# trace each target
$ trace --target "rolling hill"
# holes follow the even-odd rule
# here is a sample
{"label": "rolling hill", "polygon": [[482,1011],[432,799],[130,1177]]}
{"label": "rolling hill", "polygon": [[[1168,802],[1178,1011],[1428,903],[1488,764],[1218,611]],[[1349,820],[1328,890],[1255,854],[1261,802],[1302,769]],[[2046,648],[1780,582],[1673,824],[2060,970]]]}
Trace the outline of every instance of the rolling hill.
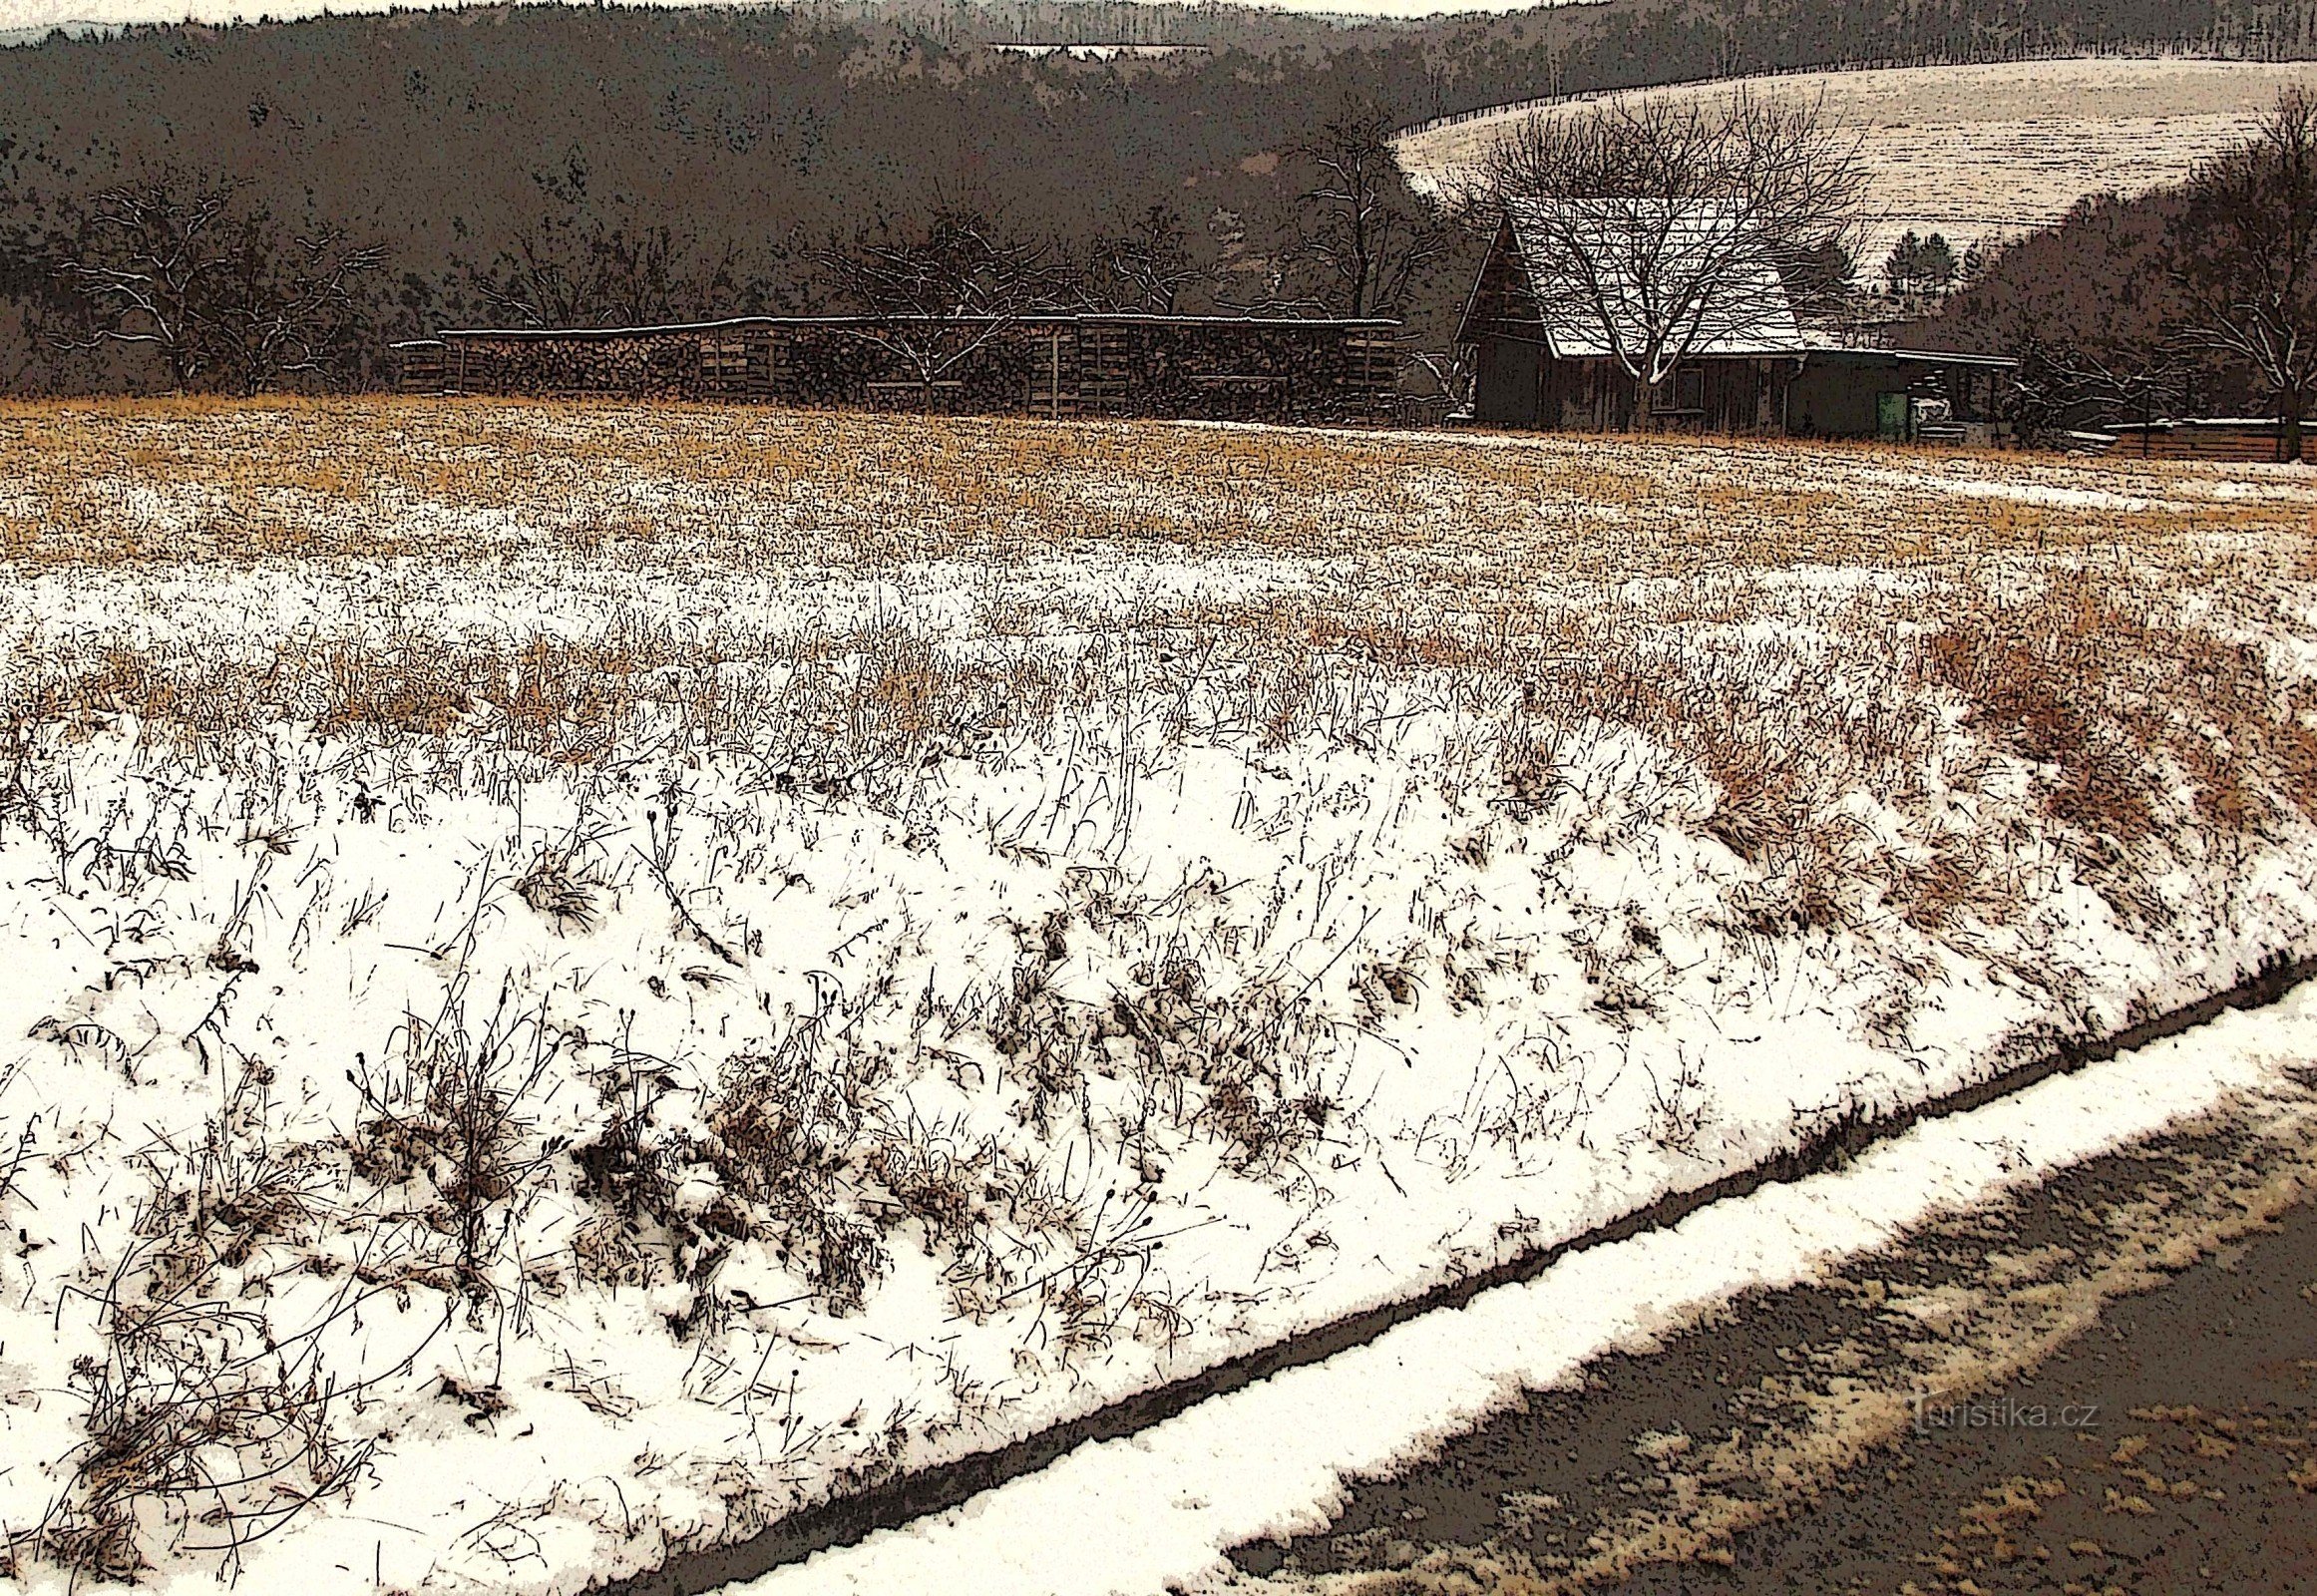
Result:
{"label": "rolling hill", "polygon": [[[2248,133],[2285,85],[2317,86],[2317,64],[2086,56],[2078,59],[1762,76],[1560,101],[1561,106],[1674,95],[1754,93],[1824,100],[1827,109],[1861,131],[1872,176],[1863,262],[1878,263],[1901,231],[1941,231],[1961,250],[1971,241],[2010,237],[2057,222],[2080,198],[2099,193],[2138,194],[2179,182],[2200,158]],[[1398,140],[1399,159],[1414,179],[1438,186],[1479,159],[1493,138],[1543,107],[1533,103],[1420,127]]]}

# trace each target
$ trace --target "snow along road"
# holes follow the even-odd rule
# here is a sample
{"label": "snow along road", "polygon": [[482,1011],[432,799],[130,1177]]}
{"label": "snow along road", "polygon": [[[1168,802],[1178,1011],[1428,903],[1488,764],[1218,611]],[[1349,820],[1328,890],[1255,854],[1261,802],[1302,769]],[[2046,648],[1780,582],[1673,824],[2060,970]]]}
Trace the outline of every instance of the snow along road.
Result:
{"label": "snow along road", "polygon": [[1649,1352],[1594,1361],[1581,1384],[1538,1394],[1389,1477],[1355,1483],[1348,1505],[1321,1535],[1238,1547],[1231,1555],[1277,1596],[1440,1596],[1477,1589],[1557,1596],[1611,1584],[1624,1596],[2084,1596],[2317,1593],[2317,1076],[2311,1068],[2289,1090],[2259,1096],[2071,1167],[1997,1201],[1954,1210],[1793,1287],[1751,1293]]}
{"label": "snow along road", "polygon": [[1876,1247],[1944,1209],[1983,1203],[2202,1112],[2293,1091],[2317,1050],[2317,995],[2305,987],[2270,1008],[2229,1012],[2203,1027],[2036,1085],[1972,1112],[1924,1123],[1835,1170],[1706,1207],[1674,1227],[1569,1256],[1537,1278],[1404,1324],[1366,1345],[1211,1400],[1126,1439],[1086,1444],[1053,1464],[950,1510],[727,1588],[735,1596],[804,1596],[808,1593],[964,1590],[1036,1596],[1139,1596],[1223,1586],[1245,1578],[1225,1555],[1235,1545],[1320,1531],[1347,1501],[1346,1477],[1380,1473],[1515,1403],[1521,1392],[1564,1385],[1604,1353],[1641,1349],[1749,1288],[1800,1283],[1826,1263]]}

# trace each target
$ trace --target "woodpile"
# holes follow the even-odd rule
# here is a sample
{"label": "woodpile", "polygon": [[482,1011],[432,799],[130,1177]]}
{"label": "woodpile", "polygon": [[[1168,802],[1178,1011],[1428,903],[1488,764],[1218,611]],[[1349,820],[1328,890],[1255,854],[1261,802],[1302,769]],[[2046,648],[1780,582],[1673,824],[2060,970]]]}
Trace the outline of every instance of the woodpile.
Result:
{"label": "woodpile", "polygon": [[747,318],[686,328],[453,331],[393,346],[397,389],[406,393],[550,396],[602,395],[661,400],[708,400],[962,412],[1317,421],[1390,420],[1396,406],[1399,360],[1395,322],[1083,314],[938,323],[861,317]]}

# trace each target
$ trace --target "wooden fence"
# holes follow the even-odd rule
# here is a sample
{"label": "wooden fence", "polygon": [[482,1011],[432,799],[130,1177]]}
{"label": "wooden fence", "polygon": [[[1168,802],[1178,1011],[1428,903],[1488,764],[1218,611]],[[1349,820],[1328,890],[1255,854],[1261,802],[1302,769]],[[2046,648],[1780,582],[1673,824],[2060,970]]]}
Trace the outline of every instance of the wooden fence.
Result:
{"label": "wooden fence", "polygon": [[[2189,459],[2273,463],[2278,457],[2279,423],[2272,419],[2230,419],[2162,421],[2151,424],[2116,423],[2105,425],[2100,431],[2115,438],[2114,444],[2102,452],[2113,458]],[[2317,445],[2317,426],[2311,426],[2312,442]]]}

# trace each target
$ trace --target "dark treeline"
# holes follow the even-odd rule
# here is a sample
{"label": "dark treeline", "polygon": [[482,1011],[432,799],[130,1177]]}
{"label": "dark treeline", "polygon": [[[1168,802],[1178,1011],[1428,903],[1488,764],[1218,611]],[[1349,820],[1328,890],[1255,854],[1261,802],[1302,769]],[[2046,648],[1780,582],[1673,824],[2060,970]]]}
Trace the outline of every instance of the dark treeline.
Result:
{"label": "dark treeline", "polygon": [[[1342,176],[1346,127],[1372,129],[1539,95],[1854,62],[1994,59],[2067,50],[2179,48],[2226,55],[2317,55],[2317,0],[2127,0],[2086,17],[2077,1],[1619,0],[1498,17],[1352,24],[1218,6],[965,5],[952,0],[890,0],[729,11],[525,6],[223,27],[166,27],[0,52],[0,384],[17,390],[366,381],[384,341],[444,325],[567,318],[594,322],[848,308],[846,259],[928,238],[936,218],[969,216],[1002,257],[1067,262],[1070,294],[1148,306],[1155,274],[1171,307],[1400,312],[1420,349],[1442,344],[1470,255],[1385,169],[1368,197],[1398,255],[1347,264]],[[1104,63],[1028,58],[985,48],[1014,39],[1192,43],[1205,53]],[[207,341],[191,351],[103,336],[154,321],[137,296],[160,291]],[[195,280],[171,285],[167,263],[189,258]]]}
{"label": "dark treeline", "polygon": [[2248,414],[2279,419],[2279,458],[2302,458],[2304,424],[2317,409],[2317,98],[2293,89],[2282,96],[2254,139],[2214,154],[2181,186],[2130,199],[2097,197],[2080,202],[2059,226],[2033,233],[2000,251],[1931,317],[1902,330],[1901,343],[1974,347],[2019,358],[2013,413],[2029,436],[2115,422],[2147,422],[2175,416]]}

